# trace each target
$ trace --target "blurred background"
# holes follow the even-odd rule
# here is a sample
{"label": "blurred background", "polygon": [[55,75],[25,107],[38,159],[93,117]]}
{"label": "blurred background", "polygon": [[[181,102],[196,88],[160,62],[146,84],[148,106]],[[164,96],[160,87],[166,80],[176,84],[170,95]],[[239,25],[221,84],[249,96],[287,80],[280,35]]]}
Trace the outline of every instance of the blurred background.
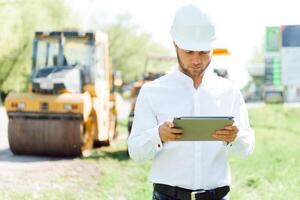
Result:
{"label": "blurred background", "polygon": [[249,109],[250,123],[256,133],[256,150],[247,160],[232,155],[231,160],[233,180],[231,199],[296,199],[300,196],[299,183],[299,146],[300,128],[297,120],[300,116],[300,15],[296,2],[292,0],[274,1],[202,0],[198,1],[170,0],[161,1],[113,0],[108,1],[98,0],[0,0],[0,95],[0,199],[151,199],[152,186],[148,179],[151,161],[139,166],[128,158],[126,143],[134,115],[135,100],[143,84],[161,76],[177,67],[177,61],[169,31],[175,11],[182,3],[192,2],[200,5],[212,18],[216,26],[217,40],[213,58],[209,70],[217,75],[230,79],[239,86]]}

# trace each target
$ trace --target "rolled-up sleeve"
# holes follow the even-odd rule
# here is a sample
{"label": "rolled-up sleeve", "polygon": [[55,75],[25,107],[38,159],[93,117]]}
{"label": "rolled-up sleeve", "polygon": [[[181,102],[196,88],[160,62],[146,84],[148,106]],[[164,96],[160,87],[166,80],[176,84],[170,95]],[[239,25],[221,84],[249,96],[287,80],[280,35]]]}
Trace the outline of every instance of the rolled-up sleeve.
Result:
{"label": "rolled-up sleeve", "polygon": [[248,116],[247,108],[244,100],[240,91],[237,89],[235,93],[234,103],[232,108],[233,110],[233,115],[235,119],[235,124],[238,128],[239,129],[236,140],[235,141],[228,145],[229,149],[233,151],[233,152],[241,155],[246,156],[252,153],[254,149],[255,143],[255,138],[253,129],[250,126]]}
{"label": "rolled-up sleeve", "polygon": [[128,148],[130,157],[137,162],[144,162],[153,158],[162,148],[162,143],[159,134],[159,125],[153,109],[151,106],[150,101],[147,97],[147,89],[143,86],[141,89],[137,99],[135,107],[134,118],[131,132],[128,141]]}

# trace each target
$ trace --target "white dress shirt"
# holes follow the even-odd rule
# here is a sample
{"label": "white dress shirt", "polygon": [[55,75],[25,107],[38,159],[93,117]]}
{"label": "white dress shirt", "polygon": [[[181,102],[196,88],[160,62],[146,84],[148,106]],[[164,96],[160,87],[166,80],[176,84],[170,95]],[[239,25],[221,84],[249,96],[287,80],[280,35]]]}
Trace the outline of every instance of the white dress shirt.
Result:
{"label": "white dress shirt", "polygon": [[[251,153],[254,147],[254,134],[249,125],[248,115],[244,100],[240,92],[231,81],[206,72],[203,78],[201,85],[195,90],[192,79],[178,70],[176,70],[168,74],[144,85],[141,89],[137,99],[133,124],[131,133],[128,140],[129,152],[132,159],[138,162],[143,162],[150,159],[154,159],[151,171],[150,180],[155,183],[159,183],[191,189],[211,189],[227,185],[230,185],[230,170],[228,162],[228,151],[231,150],[245,156]],[[193,142],[179,141],[162,142],[160,138],[158,129],[161,124],[168,120],[172,121],[174,117],[180,117],[183,116],[234,116],[235,124],[239,130],[238,135],[234,142],[228,145],[226,142],[220,141]]]}

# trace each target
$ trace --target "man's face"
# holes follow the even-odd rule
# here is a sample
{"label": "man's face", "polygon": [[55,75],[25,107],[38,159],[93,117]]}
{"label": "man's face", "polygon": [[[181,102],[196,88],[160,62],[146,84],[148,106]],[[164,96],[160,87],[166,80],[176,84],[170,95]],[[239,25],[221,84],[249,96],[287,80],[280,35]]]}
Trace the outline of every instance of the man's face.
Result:
{"label": "man's face", "polygon": [[211,60],[211,51],[193,51],[185,50],[180,48],[175,44],[176,51],[179,64],[181,71],[192,78],[202,77]]}

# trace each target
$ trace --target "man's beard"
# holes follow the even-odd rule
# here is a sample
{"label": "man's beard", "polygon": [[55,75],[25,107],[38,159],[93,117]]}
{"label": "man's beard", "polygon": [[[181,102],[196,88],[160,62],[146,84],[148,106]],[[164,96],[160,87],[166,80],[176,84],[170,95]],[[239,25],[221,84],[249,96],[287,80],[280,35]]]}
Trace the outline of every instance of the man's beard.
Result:
{"label": "man's beard", "polygon": [[211,61],[209,61],[207,65],[198,72],[197,73],[193,73],[193,74],[188,71],[189,70],[184,68],[180,58],[178,54],[178,50],[176,50],[177,58],[179,66],[183,73],[192,78],[202,77],[203,76],[205,71],[209,65]]}

